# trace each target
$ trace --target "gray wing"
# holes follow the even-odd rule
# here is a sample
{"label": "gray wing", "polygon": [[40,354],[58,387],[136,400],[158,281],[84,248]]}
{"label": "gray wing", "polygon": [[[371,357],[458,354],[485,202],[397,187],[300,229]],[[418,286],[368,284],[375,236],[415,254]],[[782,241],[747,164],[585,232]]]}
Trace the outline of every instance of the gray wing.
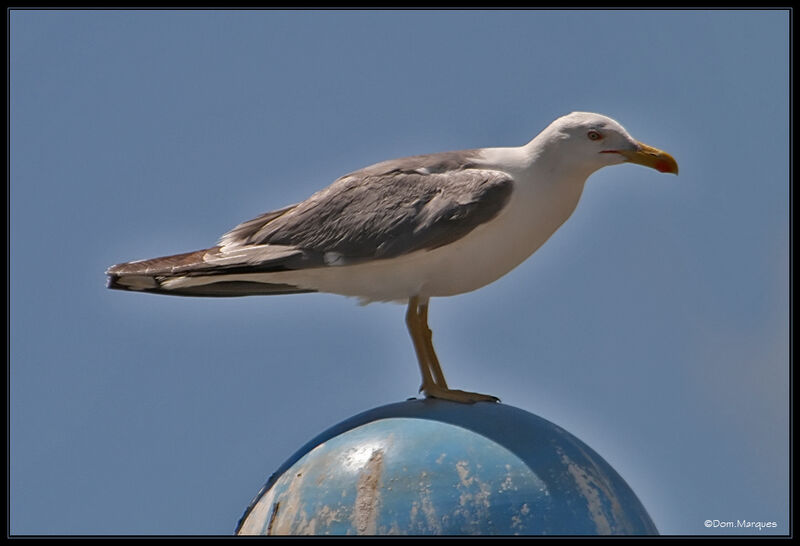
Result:
{"label": "gray wing", "polygon": [[[247,247],[265,249],[263,245],[294,249],[299,252],[271,263],[275,266],[289,269],[319,266],[332,263],[339,265],[374,259],[391,258],[419,250],[436,248],[459,239],[480,225],[494,218],[505,206],[513,190],[513,181],[507,173],[476,168],[470,159],[474,152],[468,151],[418,156],[380,163],[342,177],[330,186],[297,205],[262,215],[238,226],[221,238],[222,252],[243,252]],[[262,262],[259,267],[269,267],[268,263]]]}
{"label": "gray wing", "polygon": [[[244,281],[227,277],[238,273],[272,272],[329,265],[344,265],[367,260],[391,258],[419,250],[433,249],[457,240],[496,216],[505,206],[513,190],[513,179],[503,172],[478,168],[472,160],[476,152],[466,151],[418,156],[376,164],[343,177],[302,203],[264,214],[241,224],[223,236],[218,246],[194,252],[114,265],[107,271],[109,288],[191,296],[238,296],[256,294],[284,294],[310,291],[291,285]],[[181,277],[204,281],[185,285],[175,284]]]}

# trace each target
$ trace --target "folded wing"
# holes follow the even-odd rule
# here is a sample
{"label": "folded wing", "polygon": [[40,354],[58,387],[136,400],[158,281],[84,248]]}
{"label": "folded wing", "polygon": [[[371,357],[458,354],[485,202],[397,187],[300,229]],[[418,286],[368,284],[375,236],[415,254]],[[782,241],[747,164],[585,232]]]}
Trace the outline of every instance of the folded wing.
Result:
{"label": "folded wing", "polygon": [[[270,283],[268,274],[272,272],[356,264],[365,261],[392,258],[418,251],[434,249],[457,240],[496,216],[506,204],[513,190],[513,182],[507,173],[477,168],[470,159],[473,151],[418,156],[380,163],[344,176],[302,203],[264,214],[237,226],[222,237],[218,246],[194,252],[116,265],[108,269],[109,287],[183,295],[230,296],[303,292],[312,291],[281,283]],[[245,282],[225,278],[242,273],[263,273],[264,282]],[[191,286],[183,286],[175,279],[192,276]]]}

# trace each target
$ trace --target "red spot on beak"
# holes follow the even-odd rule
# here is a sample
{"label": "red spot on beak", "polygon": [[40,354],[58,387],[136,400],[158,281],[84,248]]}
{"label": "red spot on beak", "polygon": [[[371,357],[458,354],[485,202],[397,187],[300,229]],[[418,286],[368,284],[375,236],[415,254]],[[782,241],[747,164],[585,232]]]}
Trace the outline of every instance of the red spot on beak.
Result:
{"label": "red spot on beak", "polygon": [[664,161],[657,161],[655,165],[656,170],[663,173],[670,172],[672,172],[672,167],[668,162]]}

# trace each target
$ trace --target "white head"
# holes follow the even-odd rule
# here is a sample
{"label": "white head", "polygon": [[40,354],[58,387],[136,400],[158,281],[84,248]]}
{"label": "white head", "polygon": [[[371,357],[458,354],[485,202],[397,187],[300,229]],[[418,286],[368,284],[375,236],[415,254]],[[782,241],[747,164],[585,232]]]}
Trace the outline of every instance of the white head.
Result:
{"label": "white head", "polygon": [[637,141],[617,122],[609,117],[594,113],[582,112],[573,112],[554,121],[529,144],[537,147],[542,157],[549,156],[556,163],[563,163],[557,167],[574,169],[587,175],[605,166],[629,162],[640,164],[664,172],[677,174],[678,168],[676,161],[667,153]]}

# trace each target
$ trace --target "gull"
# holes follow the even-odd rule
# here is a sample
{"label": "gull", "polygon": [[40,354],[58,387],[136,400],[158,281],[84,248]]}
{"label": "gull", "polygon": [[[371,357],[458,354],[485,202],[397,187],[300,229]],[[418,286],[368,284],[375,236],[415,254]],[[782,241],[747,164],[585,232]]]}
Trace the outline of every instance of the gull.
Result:
{"label": "gull", "polygon": [[597,113],[573,112],[555,120],[527,144],[519,147],[494,147],[413,156],[381,162],[342,176],[304,201],[266,213],[242,223],[223,235],[216,246],[198,251],[114,265],[107,270],[109,288],[171,295],[221,297],[324,292],[359,298],[360,302],[407,302],[406,321],[423,379],[420,390],[425,396],[465,403],[500,401],[490,395],[449,388],[433,346],[428,317],[429,299],[471,292],[497,280],[533,254],[574,212],[588,177],[600,168],[630,162],[677,175],[679,166],[671,155],[634,139],[617,121]]}

